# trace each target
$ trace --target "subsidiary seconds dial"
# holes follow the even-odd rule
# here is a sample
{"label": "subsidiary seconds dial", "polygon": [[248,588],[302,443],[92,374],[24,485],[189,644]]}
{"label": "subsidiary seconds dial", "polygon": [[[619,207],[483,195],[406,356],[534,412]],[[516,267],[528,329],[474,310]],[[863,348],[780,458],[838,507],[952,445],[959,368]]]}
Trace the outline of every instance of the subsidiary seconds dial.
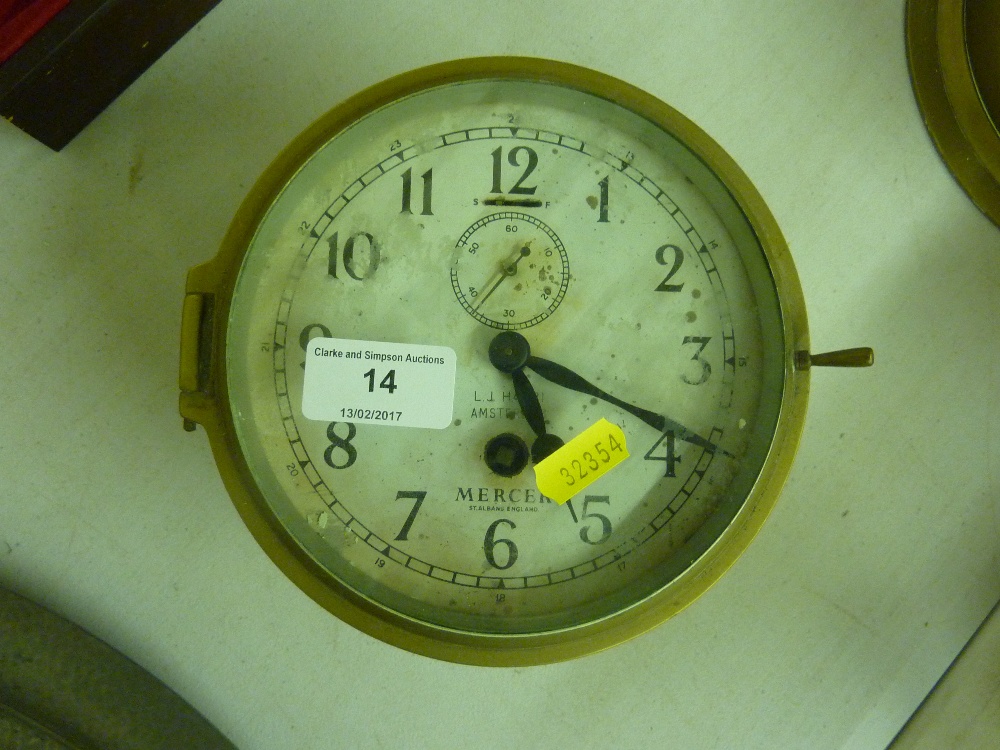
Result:
{"label": "subsidiary seconds dial", "polygon": [[498,329],[521,329],[536,325],[553,313],[566,294],[570,277],[567,251],[553,229],[536,216],[519,211],[497,211],[478,220],[464,232],[457,242],[451,272],[452,287],[459,302],[472,317],[482,323]]}

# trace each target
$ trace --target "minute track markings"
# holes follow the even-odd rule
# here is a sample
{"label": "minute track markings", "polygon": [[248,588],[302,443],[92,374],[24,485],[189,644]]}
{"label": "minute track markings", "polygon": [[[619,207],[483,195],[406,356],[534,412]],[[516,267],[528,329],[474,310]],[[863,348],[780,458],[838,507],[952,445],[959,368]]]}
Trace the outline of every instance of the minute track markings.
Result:
{"label": "minute track markings", "polygon": [[[462,129],[434,137],[429,141],[439,141],[432,150],[441,149],[460,144],[489,140],[513,140],[531,143],[539,142],[561,147],[567,150],[584,154],[604,163],[633,182],[667,209],[668,213],[676,220],[679,214],[685,222],[677,222],[688,238],[697,254],[707,252],[706,245],[683,212],[655,182],[646,176],[629,162],[570,136],[549,131],[523,127],[512,128],[518,135],[513,135],[511,127],[487,127]],[[414,144],[380,161],[349,185],[322,214],[332,221],[361,191],[398,167],[423,154]],[[311,236],[303,244],[303,249],[308,259],[319,240],[319,236],[307,247]],[[460,134],[466,135],[464,139],[448,141],[449,137]],[[376,170],[380,172],[369,181],[364,180]],[[503,135],[493,135],[493,130],[506,131]],[[622,171],[620,166],[627,162],[628,170]],[[533,132],[536,137],[526,137]],[[338,201],[344,204],[337,207]]]}
{"label": "minute track markings", "polygon": [[[715,456],[711,451],[703,450],[691,473],[671,500],[659,513],[611,550],[572,566],[547,573],[512,576],[488,576],[469,574],[434,564],[410,554],[384,540],[368,527],[340,500],[334,496],[322,477],[314,489],[324,500],[324,504],[342,524],[344,528],[380,555],[410,570],[444,582],[448,582],[468,588],[491,589],[501,588],[520,589],[537,588],[577,579],[619,562],[647,542],[675,516],[692,496],[705,475]],[[722,429],[712,428],[709,439],[718,440],[722,434]],[[450,575],[450,580],[435,574],[435,570]],[[482,585],[483,581],[503,583],[495,585]],[[304,472],[311,461],[307,459],[303,464]],[[528,582],[543,577],[545,582]]]}

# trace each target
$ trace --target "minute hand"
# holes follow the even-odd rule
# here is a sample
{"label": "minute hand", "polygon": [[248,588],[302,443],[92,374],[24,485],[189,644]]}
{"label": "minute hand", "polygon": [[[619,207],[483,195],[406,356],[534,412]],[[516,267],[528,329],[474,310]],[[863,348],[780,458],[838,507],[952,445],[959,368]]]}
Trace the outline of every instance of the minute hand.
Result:
{"label": "minute hand", "polygon": [[663,416],[623,401],[607,393],[567,368],[554,362],[534,356],[529,356],[524,365],[542,377],[558,385],[581,393],[599,398],[620,408],[632,414],[659,431],[664,431],[667,422]]}
{"label": "minute hand", "polygon": [[566,367],[545,359],[529,355],[524,365],[542,377],[557,385],[588,395],[599,398],[620,408],[633,415],[660,432],[671,430],[675,433],[675,437],[713,452],[718,452],[729,455],[725,450],[673,420],[656,413],[625,402],[607,393]]}

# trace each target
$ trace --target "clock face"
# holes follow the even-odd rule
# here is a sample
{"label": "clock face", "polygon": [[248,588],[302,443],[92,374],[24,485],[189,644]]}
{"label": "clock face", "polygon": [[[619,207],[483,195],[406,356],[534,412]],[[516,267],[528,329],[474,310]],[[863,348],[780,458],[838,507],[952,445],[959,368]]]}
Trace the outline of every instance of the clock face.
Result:
{"label": "clock face", "polygon": [[[337,612],[359,608],[397,629],[458,642],[469,650],[537,645],[532,638],[570,642],[669,600],[664,617],[688,602],[677,590],[698,578],[714,580],[747,542],[773,500],[762,487],[787,391],[791,346],[771,256],[733,188],[705,158],[718,148],[681,116],[657,102],[654,117],[614,102],[610,80],[592,73],[584,86],[567,65],[562,80],[531,80],[527,75],[461,75],[450,81],[410,83],[404,93],[314,128],[304,155],[282,171],[244,246],[225,325],[225,386],[230,416],[259,516],[310,579],[304,588]],[[530,461],[515,461],[513,477],[489,467],[487,445],[499,437],[530,447],[537,438],[512,375],[491,364],[490,344],[504,332],[517,332],[535,357],[574,373],[604,395],[590,395],[541,370],[523,369],[544,415],[544,431],[566,442],[598,423],[616,427],[581,459],[558,468],[582,489],[561,505],[540,490]],[[588,486],[584,480],[613,450],[629,456]],[[404,638],[381,632],[379,636],[411,648]]]}

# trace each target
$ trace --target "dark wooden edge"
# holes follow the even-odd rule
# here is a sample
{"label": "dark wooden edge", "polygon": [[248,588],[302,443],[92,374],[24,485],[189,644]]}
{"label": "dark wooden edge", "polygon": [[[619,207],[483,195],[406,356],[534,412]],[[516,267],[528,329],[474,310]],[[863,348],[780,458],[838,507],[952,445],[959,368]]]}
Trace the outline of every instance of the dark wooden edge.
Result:
{"label": "dark wooden edge", "polygon": [[0,67],[0,115],[49,147],[58,150],[65,146],[168,49],[213,8],[220,0],[74,0]]}

